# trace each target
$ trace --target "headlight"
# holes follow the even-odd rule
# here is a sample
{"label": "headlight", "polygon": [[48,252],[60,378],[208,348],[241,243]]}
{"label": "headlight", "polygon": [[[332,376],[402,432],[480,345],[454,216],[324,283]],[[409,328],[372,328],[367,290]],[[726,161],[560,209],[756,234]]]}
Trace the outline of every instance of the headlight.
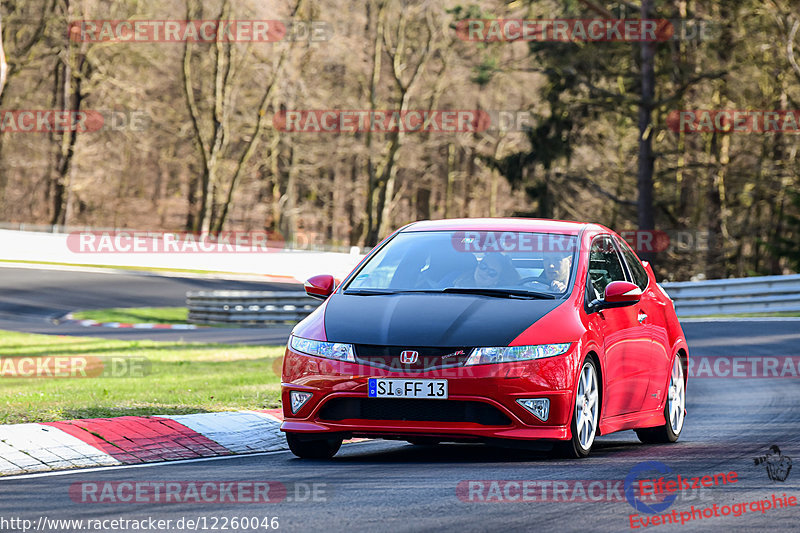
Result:
{"label": "headlight", "polygon": [[571,343],[561,343],[557,344],[535,345],[506,347],[482,347],[473,349],[473,350],[464,365],[471,365],[513,362],[545,358],[557,356],[567,352]]}
{"label": "headlight", "polygon": [[293,350],[307,354],[342,361],[355,362],[354,350],[352,344],[324,342],[306,339],[294,336],[290,337],[290,346]]}

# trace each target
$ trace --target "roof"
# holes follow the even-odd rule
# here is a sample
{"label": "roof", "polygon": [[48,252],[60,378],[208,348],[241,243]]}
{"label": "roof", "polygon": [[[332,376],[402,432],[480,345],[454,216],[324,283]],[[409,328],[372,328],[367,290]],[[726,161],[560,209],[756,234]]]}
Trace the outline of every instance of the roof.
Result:
{"label": "roof", "polygon": [[414,222],[405,227],[400,231],[435,231],[439,230],[460,231],[516,231],[573,235],[578,235],[582,229],[587,227],[588,223],[542,219],[518,218],[466,218],[462,219],[449,219]]}

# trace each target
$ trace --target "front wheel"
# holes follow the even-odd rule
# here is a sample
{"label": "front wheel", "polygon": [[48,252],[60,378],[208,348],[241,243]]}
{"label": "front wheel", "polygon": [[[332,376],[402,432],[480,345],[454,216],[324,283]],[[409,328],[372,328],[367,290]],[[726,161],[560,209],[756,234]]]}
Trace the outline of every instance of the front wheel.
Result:
{"label": "front wheel", "polygon": [[685,413],[685,384],[683,366],[680,356],[676,356],[673,365],[668,392],[668,398],[665,404],[664,414],[666,422],[663,426],[635,430],[640,441],[644,443],[669,443],[678,441],[684,423]]}
{"label": "front wheel", "polygon": [[570,440],[557,443],[555,449],[560,455],[570,458],[582,458],[588,456],[596,436],[600,403],[598,375],[596,365],[593,359],[587,358],[584,363],[578,381],[574,411],[571,423],[571,430],[572,436]]}
{"label": "front wheel", "polygon": [[327,459],[331,458],[337,453],[341,446],[343,441],[342,437],[311,438],[304,436],[300,436],[293,433],[286,433],[286,437],[288,445],[293,454],[300,458],[307,459]]}

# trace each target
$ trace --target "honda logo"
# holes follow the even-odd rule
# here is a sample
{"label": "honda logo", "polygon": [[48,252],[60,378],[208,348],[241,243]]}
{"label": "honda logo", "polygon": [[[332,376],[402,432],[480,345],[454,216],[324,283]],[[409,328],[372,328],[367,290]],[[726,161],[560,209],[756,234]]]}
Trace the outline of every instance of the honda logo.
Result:
{"label": "honda logo", "polygon": [[406,364],[411,364],[415,363],[418,359],[418,355],[419,355],[417,351],[405,350],[407,351],[402,351],[400,355],[400,359],[401,363]]}

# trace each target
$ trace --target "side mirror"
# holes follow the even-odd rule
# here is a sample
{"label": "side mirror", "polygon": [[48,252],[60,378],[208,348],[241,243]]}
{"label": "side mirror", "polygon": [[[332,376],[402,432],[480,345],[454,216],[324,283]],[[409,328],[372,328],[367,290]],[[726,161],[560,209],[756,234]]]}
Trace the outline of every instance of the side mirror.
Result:
{"label": "side mirror", "polygon": [[590,305],[590,309],[598,311],[609,308],[614,308],[630,306],[640,301],[642,294],[641,289],[636,285],[632,283],[624,281],[616,281],[609,283],[606,287],[603,300],[594,300]]}
{"label": "side mirror", "polygon": [[318,275],[308,279],[304,284],[304,288],[308,296],[321,300],[327,299],[333,292],[335,288],[335,279],[330,275]]}
{"label": "side mirror", "polygon": [[641,289],[636,285],[632,283],[624,281],[616,281],[609,283],[605,290],[604,301],[607,303],[624,303],[630,305],[634,304],[640,300],[642,295]]}

